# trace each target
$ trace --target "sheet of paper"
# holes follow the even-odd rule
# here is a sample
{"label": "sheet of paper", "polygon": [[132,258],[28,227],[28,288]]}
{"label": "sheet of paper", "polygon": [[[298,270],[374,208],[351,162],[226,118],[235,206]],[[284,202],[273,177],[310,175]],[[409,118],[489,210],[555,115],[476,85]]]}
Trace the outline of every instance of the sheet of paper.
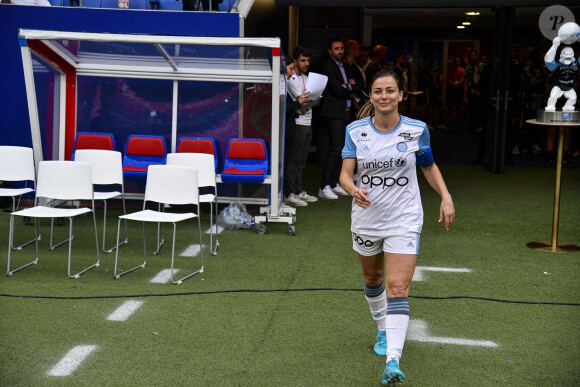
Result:
{"label": "sheet of paper", "polygon": [[322,98],[322,96],[317,99],[307,103],[308,104],[302,105],[301,104],[301,108],[305,109],[306,108],[310,108],[319,102]]}
{"label": "sheet of paper", "polygon": [[312,72],[309,72],[306,84],[306,88],[310,93],[309,99],[313,101],[319,100],[326,86],[328,79],[328,77],[324,75]]}

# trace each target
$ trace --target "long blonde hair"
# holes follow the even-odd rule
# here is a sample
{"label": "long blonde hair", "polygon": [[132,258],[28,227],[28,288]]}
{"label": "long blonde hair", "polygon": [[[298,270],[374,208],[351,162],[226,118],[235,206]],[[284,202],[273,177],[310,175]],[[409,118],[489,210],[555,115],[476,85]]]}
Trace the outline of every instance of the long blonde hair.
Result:
{"label": "long blonde hair", "polygon": [[[380,78],[387,77],[392,77],[395,81],[400,91],[403,90],[403,100],[407,99],[407,91],[403,89],[403,84],[399,76],[394,72],[390,70],[384,70],[375,74],[371,81],[369,85],[369,97],[372,91],[372,87],[375,81]],[[375,113],[373,105],[370,98],[361,108],[357,116],[358,119],[362,119],[371,116]]]}

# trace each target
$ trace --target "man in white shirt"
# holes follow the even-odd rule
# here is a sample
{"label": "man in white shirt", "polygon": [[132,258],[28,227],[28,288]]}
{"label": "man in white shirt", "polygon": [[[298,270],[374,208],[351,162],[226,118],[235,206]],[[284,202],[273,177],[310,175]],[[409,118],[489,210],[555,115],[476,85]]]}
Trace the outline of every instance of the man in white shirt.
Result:
{"label": "man in white shirt", "polygon": [[[305,206],[310,202],[314,202],[318,200],[315,196],[309,195],[302,187],[302,171],[306,163],[309,148],[312,138],[312,129],[311,125],[312,117],[312,111],[310,107],[297,112],[295,119],[295,128],[294,133],[288,133],[286,147],[286,152],[288,153],[285,179],[286,183],[287,193],[286,204],[297,206]],[[288,81],[288,93],[294,101],[306,90],[307,74],[310,65],[311,53],[303,47],[297,46],[293,52],[293,60],[294,66],[292,75]]]}

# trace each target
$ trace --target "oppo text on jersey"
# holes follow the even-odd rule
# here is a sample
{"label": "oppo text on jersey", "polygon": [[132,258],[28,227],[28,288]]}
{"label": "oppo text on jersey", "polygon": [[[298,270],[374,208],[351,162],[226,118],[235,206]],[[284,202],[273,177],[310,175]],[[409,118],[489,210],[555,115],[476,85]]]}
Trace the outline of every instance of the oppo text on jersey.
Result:
{"label": "oppo text on jersey", "polygon": [[395,184],[402,187],[407,185],[409,180],[407,177],[403,176],[397,178],[389,177],[376,176],[362,175],[361,180],[362,184],[369,185],[369,188],[377,187],[388,188],[394,186]]}

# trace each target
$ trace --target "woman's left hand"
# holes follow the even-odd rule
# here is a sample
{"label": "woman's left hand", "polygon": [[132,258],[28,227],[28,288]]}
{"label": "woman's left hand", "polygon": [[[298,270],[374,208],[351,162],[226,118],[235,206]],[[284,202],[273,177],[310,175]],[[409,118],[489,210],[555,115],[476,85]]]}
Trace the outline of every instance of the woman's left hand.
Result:
{"label": "woman's left hand", "polygon": [[445,195],[442,199],[440,210],[440,215],[439,222],[445,219],[445,226],[446,230],[449,230],[454,220],[455,216],[455,211],[453,201],[450,195]]}

